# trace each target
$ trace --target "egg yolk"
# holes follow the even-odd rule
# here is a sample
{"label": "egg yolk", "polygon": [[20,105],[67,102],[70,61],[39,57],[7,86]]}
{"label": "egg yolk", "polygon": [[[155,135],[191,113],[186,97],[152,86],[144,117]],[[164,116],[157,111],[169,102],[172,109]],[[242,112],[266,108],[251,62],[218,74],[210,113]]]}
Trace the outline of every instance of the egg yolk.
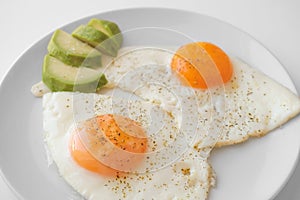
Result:
{"label": "egg yolk", "polygon": [[[97,117],[87,120],[82,123],[78,124],[73,133],[70,142],[69,147],[71,155],[78,165],[86,169],[100,174],[106,176],[116,176],[120,175],[129,169],[134,169],[141,161],[147,149],[147,140],[145,132],[138,123],[128,118],[121,116],[109,114],[96,116]],[[111,166],[117,166],[117,169]]]}
{"label": "egg yolk", "polygon": [[224,51],[215,45],[211,43],[205,42],[196,42],[187,44],[179,48],[174,55],[171,61],[171,68],[174,72],[178,74],[182,82],[194,88],[207,89],[207,88],[217,86],[227,82],[230,80],[233,73],[232,65],[229,58]]}

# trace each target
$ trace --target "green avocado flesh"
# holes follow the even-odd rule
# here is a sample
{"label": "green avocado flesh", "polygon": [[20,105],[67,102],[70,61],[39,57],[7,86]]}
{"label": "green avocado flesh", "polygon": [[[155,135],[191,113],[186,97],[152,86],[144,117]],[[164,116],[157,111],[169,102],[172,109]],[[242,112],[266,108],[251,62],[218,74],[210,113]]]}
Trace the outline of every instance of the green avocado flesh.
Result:
{"label": "green avocado flesh", "polygon": [[90,20],[88,24],[89,25],[100,31],[104,33],[113,39],[119,49],[121,47],[123,40],[123,38],[120,30],[117,24],[110,21],[105,20],[101,20],[94,18]]}
{"label": "green avocado flesh", "polygon": [[68,65],[79,67],[79,66],[92,67],[100,67],[101,65],[101,53],[87,44],[73,37],[69,34],[61,30],[56,30],[58,31],[55,31],[48,45],[48,51],[50,55],[60,60],[64,63]]}
{"label": "green avocado flesh", "polygon": [[44,59],[43,69],[42,74],[42,78],[43,82],[47,85],[52,92],[61,91],[68,91],[91,92],[95,92],[107,83],[107,79],[106,79],[105,75],[93,69],[85,67],[75,67],[68,65],[57,59],[51,56],[46,55]]}
{"label": "green avocado flesh", "polygon": [[118,48],[116,44],[109,36],[102,32],[88,25],[82,25],[77,28],[77,29],[73,31],[72,36],[84,42],[85,42],[99,50],[103,53],[110,56],[116,56],[118,51]]}

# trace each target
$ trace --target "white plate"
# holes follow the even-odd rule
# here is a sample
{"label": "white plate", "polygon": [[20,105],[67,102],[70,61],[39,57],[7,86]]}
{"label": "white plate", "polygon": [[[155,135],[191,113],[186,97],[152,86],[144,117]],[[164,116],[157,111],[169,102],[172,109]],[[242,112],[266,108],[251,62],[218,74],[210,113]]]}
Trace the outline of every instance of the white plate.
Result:
{"label": "white plate", "polygon": [[[0,165],[2,175],[16,195],[27,200],[41,199],[50,200],[81,199],[58,175],[54,166],[48,167],[42,137],[42,112],[41,99],[34,98],[30,92],[30,87],[41,79],[41,69],[43,58],[47,51],[46,49],[51,33],[34,45],[18,59],[5,78],[0,89],[0,108],[1,112],[0,123],[1,130],[0,137]],[[243,144],[219,149],[213,152],[212,163],[217,175],[217,186],[210,193],[210,200],[228,199],[233,200],[239,199],[248,200],[270,199],[278,193],[290,176],[297,161],[300,144],[300,134],[296,133],[300,129],[299,116],[297,118],[263,138],[250,140]],[[99,14],[92,17],[103,18],[117,22],[124,31],[140,27],[160,27],[173,29],[187,34],[195,40],[210,41],[219,45],[229,53],[238,57],[254,67],[258,68],[290,89],[296,91],[289,77],[283,67],[273,55],[252,37],[230,25],[210,17],[190,12],[176,10],[151,8],[131,9],[115,11]],[[62,28],[69,32],[79,25],[87,22],[90,17],[76,21]],[[125,44],[131,44],[131,40],[125,40]],[[158,40],[167,41],[167,38],[158,38]]]}

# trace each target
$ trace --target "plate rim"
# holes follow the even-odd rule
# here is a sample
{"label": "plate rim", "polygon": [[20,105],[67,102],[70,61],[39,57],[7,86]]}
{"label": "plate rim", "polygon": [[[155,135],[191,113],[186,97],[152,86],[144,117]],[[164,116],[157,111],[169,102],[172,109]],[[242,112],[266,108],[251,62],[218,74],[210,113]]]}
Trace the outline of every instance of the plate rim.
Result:
{"label": "plate rim", "polygon": [[[260,41],[250,34],[244,30],[228,22],[213,16],[204,13],[183,9],[164,7],[154,7],[156,6],[146,7],[142,6],[142,7],[136,6],[138,7],[129,7],[117,9],[112,9],[106,10],[102,12],[97,12],[92,14],[77,18],[69,22],[67,22],[55,28],[49,32],[43,35],[32,43],[19,54],[19,55],[6,70],[3,75],[0,81],[0,96],[4,87],[4,83],[8,82],[8,78],[13,71],[18,69],[16,64],[24,57],[25,57],[28,52],[39,43],[43,41],[47,37],[48,37],[56,30],[67,26],[77,22],[81,20],[85,20],[102,14],[111,14],[121,12],[127,12],[140,10],[157,11],[163,11],[178,12],[197,15],[202,17],[209,18],[220,23],[222,23],[239,32],[240,32],[250,38],[258,44],[272,56],[272,58],[276,60],[284,70],[292,84],[290,89],[293,89],[296,95],[300,95],[296,88],[294,81],[291,77],[289,72],[286,67],[272,51],[268,48]],[[276,191],[270,198],[273,199],[280,193],[289,181],[294,173],[296,168],[300,161],[300,145],[298,148],[297,157],[294,162],[292,168],[289,172],[285,179],[280,185],[280,186]],[[5,184],[7,185],[10,190],[17,199],[25,199],[15,189],[7,178],[5,174],[3,173],[1,165],[2,161],[0,159],[0,176]]]}

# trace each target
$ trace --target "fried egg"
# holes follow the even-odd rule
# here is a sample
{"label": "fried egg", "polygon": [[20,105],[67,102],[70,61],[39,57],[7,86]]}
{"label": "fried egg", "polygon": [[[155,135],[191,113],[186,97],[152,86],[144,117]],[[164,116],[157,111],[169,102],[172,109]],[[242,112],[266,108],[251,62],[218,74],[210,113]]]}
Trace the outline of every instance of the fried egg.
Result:
{"label": "fried egg", "polygon": [[197,141],[196,137],[192,140],[180,131],[174,116],[151,103],[141,100],[121,98],[107,95],[64,92],[44,94],[43,99],[43,124],[45,132],[44,137],[51,156],[58,168],[60,175],[81,195],[87,199],[207,199],[209,191],[214,182],[213,172],[207,160],[209,153],[204,150],[200,151],[194,147],[193,142]]}
{"label": "fried egg", "polygon": [[[105,73],[109,82],[108,87],[112,88],[117,87],[132,93],[144,99],[159,105],[165,110],[171,113],[176,119],[181,130],[191,133],[196,133],[199,143],[194,147],[200,149],[206,147],[221,146],[239,143],[245,141],[252,136],[262,136],[289,120],[300,112],[300,102],[299,97],[292,93],[291,91],[257,70],[249,66],[238,58],[229,57],[228,61],[223,61],[224,59],[218,62],[230,62],[232,69],[226,71],[219,70],[223,79],[227,81],[221,85],[213,85],[217,81],[213,80],[211,82],[212,87],[208,87],[203,83],[193,82],[196,72],[192,71],[189,75],[189,69],[180,69],[178,70],[190,84],[185,84],[172,69],[172,63],[176,52],[174,48],[131,47],[121,51],[120,56],[107,66]],[[209,55],[210,59],[214,55]],[[186,126],[189,122],[190,127]]]}
{"label": "fried egg", "polygon": [[[237,58],[226,56],[220,62],[226,67],[218,70],[221,76],[216,79],[211,76],[212,72],[207,72],[208,81],[198,81],[197,73],[183,62],[175,59],[176,48],[129,47],[121,49],[117,58],[107,64],[103,71],[108,81],[109,95],[61,92],[55,93],[49,93],[43,96],[45,141],[62,177],[80,194],[88,199],[207,199],[209,191],[215,181],[213,172],[208,160],[212,148],[243,142],[252,136],[261,136],[281,125],[300,112],[300,101],[298,97],[286,88]],[[118,93],[119,89],[129,92],[126,97]],[[219,52],[212,51],[207,62]],[[132,95],[136,95],[142,99],[131,99]],[[180,64],[178,68],[174,63]]]}

